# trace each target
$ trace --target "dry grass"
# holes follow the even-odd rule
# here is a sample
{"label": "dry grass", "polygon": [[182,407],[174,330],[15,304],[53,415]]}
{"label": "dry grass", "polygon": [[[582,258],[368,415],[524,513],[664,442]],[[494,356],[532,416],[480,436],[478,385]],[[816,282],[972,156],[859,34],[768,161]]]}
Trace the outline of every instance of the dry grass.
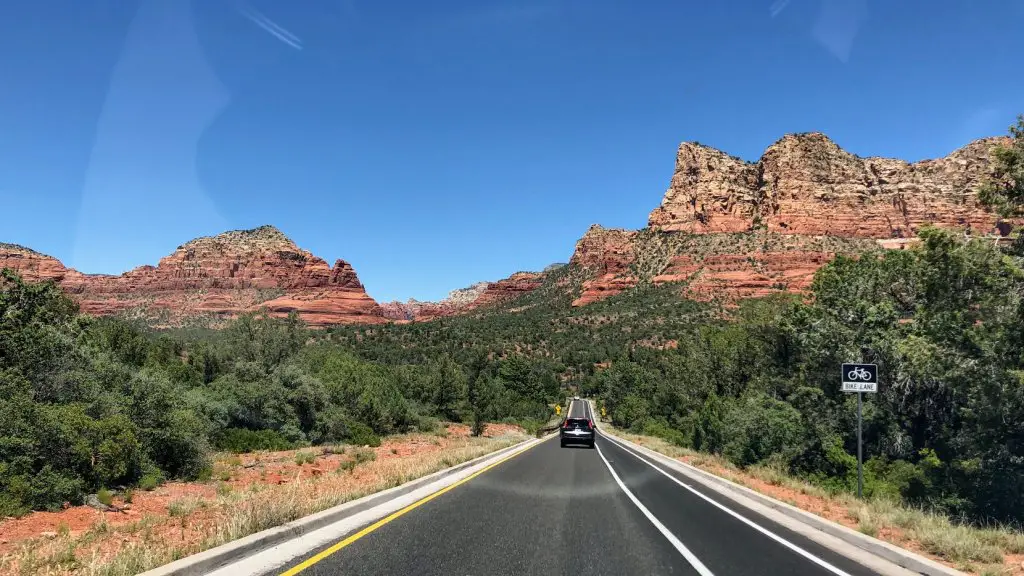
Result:
{"label": "dry grass", "polygon": [[784,469],[768,466],[756,466],[741,470],[721,457],[700,453],[673,445],[663,439],[629,433],[602,423],[612,433],[648,448],[793,505],[855,529],[865,534],[908,549],[969,573],[983,575],[1024,575],[1021,556],[1024,552],[1024,535],[1021,531],[999,526],[980,528],[956,523],[946,516],[906,505],[893,499],[878,498],[861,501],[850,494],[834,494],[790,475]]}
{"label": "dry grass", "polygon": [[[207,496],[187,496],[169,501],[166,515],[144,517],[138,521],[114,526],[108,524],[102,514],[91,528],[78,534],[62,531],[55,537],[26,540],[15,550],[0,558],[0,574],[17,574],[129,576],[234,540],[409,481],[526,440],[529,436],[519,433],[507,433],[494,438],[453,436],[445,439],[444,448],[396,455],[384,447],[387,457],[379,457],[373,449],[349,449],[345,458],[354,463],[346,474],[321,473],[303,477],[300,473],[284,484],[254,483],[228,490],[216,479],[209,484],[219,487]],[[416,443],[429,444],[428,436],[422,434],[388,438],[389,445],[401,447]],[[237,466],[240,462],[224,462],[225,468]],[[330,452],[338,454],[346,451],[335,446]]]}

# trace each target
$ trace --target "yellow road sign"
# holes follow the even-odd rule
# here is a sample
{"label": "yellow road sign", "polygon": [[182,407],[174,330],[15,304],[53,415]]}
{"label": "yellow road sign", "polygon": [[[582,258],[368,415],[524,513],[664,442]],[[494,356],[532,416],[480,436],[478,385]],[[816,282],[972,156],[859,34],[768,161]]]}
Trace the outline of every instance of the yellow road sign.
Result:
{"label": "yellow road sign", "polygon": [[555,409],[556,413],[556,415],[560,415],[561,410],[561,406],[560,405],[556,405]]}

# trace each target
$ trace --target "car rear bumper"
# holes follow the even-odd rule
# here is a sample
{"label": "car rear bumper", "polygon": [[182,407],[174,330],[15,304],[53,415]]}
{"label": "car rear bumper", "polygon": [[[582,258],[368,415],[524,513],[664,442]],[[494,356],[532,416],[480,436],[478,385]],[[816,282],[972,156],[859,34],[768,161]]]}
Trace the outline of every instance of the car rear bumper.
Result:
{"label": "car rear bumper", "polygon": [[573,431],[560,432],[560,438],[563,443],[585,443],[589,444],[594,442],[595,436],[594,432],[583,432],[577,433]]}

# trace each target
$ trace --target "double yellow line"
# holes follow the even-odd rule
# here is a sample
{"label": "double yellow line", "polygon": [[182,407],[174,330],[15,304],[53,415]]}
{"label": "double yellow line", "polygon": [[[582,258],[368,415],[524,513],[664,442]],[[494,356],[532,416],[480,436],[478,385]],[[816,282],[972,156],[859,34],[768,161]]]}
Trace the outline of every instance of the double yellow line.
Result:
{"label": "double yellow line", "polygon": [[281,573],[280,576],[293,576],[298,574],[381,527],[426,503],[481,475],[486,472],[540,444],[551,437],[550,436],[523,449],[506,456],[468,476],[399,510],[372,524],[286,571]]}

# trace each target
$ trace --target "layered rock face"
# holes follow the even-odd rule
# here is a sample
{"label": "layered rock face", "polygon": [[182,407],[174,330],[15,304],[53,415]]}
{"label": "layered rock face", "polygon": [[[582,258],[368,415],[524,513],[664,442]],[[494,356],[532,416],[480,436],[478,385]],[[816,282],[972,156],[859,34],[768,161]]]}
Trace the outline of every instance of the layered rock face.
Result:
{"label": "layered rock face", "polygon": [[69,271],[59,260],[19,245],[6,243],[0,243],[0,269],[11,268],[17,271],[26,278],[36,281],[54,280],[60,282]]}
{"label": "layered rock face", "polygon": [[975,191],[990,171],[992,147],[1008,142],[1004,137],[977,140],[944,158],[911,163],[889,158],[861,158],[843,150],[822,133],[798,135],[788,135],[769,147],[759,161],[752,164],[700,144],[684,143],[679,148],[672,182],[660,206],[650,214],[649,227],[662,230],[699,233],[752,231],[758,229],[784,234],[825,235],[859,238],[906,238],[915,236],[924,224],[969,227],[978,234],[992,231],[997,218],[978,204]]}
{"label": "layered rock face", "polygon": [[367,295],[351,265],[338,259],[334,266],[298,247],[276,228],[265,226],[252,230],[227,232],[216,236],[196,239],[181,246],[154,266],[142,266],[120,275],[93,275],[66,268],[56,259],[13,245],[0,245],[0,267],[12,267],[28,280],[54,280],[79,303],[83,312],[97,315],[128,313],[165,325],[180,325],[196,317],[216,320],[230,317],[242,312],[266,308],[272,315],[283,316],[294,310],[308,323],[315,326],[343,323],[378,323],[386,321],[378,304]]}
{"label": "layered rock face", "polygon": [[608,229],[593,224],[577,244],[569,265],[587,269],[593,276],[585,284],[581,295],[572,305],[585,305],[617,294],[635,285],[638,278],[631,268],[636,259],[634,241],[638,232],[621,229]]}
{"label": "layered rock face", "polygon": [[506,301],[528,293],[539,287],[543,281],[543,273],[527,272],[517,272],[509,277],[495,282],[489,282],[486,287],[469,305],[471,309]]}
{"label": "layered rock face", "polygon": [[592,227],[578,243],[572,261],[586,268],[591,274],[575,304],[582,305],[620,292],[642,280],[654,282],[686,281],[690,295],[696,298],[761,296],[781,290],[802,290],[809,285],[815,270],[839,253],[856,253],[873,248],[903,248],[926,224],[961,228],[973,234],[1007,234],[1014,223],[1000,223],[995,215],[977,203],[976,192],[990,172],[993,147],[1008,143],[1007,138],[989,138],[975,141],[943,158],[913,163],[885,158],[862,158],[845,151],[821,133],[788,135],[769,147],[757,162],[747,162],[710,147],[684,142],[678,149],[674,174],[660,206],[651,212],[647,229],[637,232]]}

